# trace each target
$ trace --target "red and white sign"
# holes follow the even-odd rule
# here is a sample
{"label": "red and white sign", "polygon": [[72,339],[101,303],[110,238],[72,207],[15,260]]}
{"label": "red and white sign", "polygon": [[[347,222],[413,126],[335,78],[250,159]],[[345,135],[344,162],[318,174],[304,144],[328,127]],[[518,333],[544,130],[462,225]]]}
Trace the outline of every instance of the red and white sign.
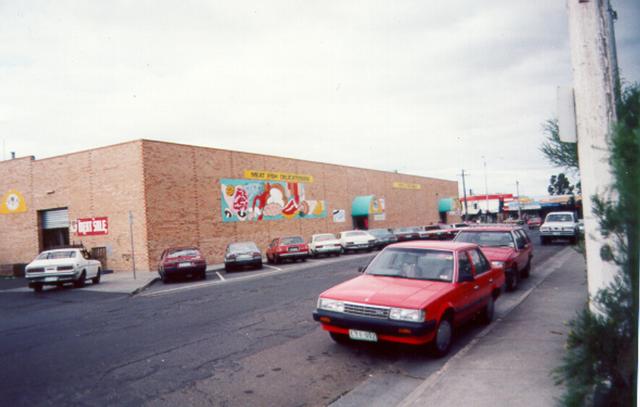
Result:
{"label": "red and white sign", "polygon": [[108,234],[108,217],[97,217],[95,218],[91,218],[77,219],[76,232],[77,235],[81,236],[104,235]]}

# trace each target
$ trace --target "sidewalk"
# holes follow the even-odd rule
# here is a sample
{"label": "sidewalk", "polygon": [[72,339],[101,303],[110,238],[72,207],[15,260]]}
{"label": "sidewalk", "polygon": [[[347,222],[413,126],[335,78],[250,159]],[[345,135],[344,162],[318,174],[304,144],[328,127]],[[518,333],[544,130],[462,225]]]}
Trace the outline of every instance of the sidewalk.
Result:
{"label": "sidewalk", "polygon": [[526,299],[502,319],[496,320],[477,341],[473,341],[452,358],[437,372],[429,377],[398,405],[405,407],[434,405],[458,407],[467,405],[476,407],[491,406],[552,406],[562,392],[562,388],[554,385],[551,371],[560,364],[569,328],[566,324],[587,301],[585,262],[580,254],[572,252],[561,265],[536,287]]}

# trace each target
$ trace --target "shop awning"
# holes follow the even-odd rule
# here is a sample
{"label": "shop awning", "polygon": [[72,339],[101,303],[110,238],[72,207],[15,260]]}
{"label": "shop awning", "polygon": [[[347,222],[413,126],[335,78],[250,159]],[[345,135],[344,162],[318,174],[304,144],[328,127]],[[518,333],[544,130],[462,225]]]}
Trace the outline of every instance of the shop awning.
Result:
{"label": "shop awning", "polygon": [[368,216],[370,213],[371,204],[374,198],[374,195],[367,195],[365,196],[359,196],[355,197],[352,203],[351,216]]}
{"label": "shop awning", "polygon": [[438,202],[438,208],[439,212],[449,212],[453,210],[454,210],[454,202],[453,198],[440,198]]}

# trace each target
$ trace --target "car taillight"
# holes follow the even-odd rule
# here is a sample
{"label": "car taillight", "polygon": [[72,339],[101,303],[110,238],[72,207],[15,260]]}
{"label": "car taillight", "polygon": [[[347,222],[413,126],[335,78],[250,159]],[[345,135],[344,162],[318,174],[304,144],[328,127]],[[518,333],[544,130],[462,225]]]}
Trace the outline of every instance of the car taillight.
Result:
{"label": "car taillight", "polygon": [[280,253],[285,252],[288,250],[286,247],[278,246],[280,247],[277,247],[276,251]]}
{"label": "car taillight", "polygon": [[235,259],[236,258],[236,254],[230,253],[232,254],[228,254],[227,257],[227,258],[231,259]]}
{"label": "car taillight", "polygon": [[254,252],[253,255],[253,257],[262,257],[261,253],[259,252]]}
{"label": "car taillight", "polygon": [[168,262],[163,264],[165,265],[163,266],[171,268],[172,267],[176,267],[177,265],[177,263]]}

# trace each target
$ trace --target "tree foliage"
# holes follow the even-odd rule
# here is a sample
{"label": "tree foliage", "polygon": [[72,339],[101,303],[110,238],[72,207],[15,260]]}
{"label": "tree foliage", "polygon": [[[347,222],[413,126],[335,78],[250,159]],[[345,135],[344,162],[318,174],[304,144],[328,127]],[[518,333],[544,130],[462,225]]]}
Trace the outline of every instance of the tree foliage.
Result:
{"label": "tree foliage", "polygon": [[573,194],[575,187],[571,184],[569,180],[564,173],[560,173],[557,175],[552,175],[550,179],[550,183],[547,190],[550,195],[566,195]]}
{"label": "tree foliage", "polygon": [[614,127],[610,144],[610,162],[614,179],[612,187],[617,199],[611,200],[601,197],[594,197],[594,213],[598,220],[601,234],[610,243],[602,248],[601,257],[618,265],[619,270],[612,284],[602,290],[592,299],[592,303],[598,312],[592,312],[588,307],[581,311],[570,324],[571,328],[567,343],[567,352],[560,367],[555,371],[556,382],[566,384],[566,390],[560,402],[566,406],[636,406],[637,397],[635,393],[637,377],[638,287],[640,236],[640,136],[640,86],[636,84],[626,89],[622,94],[618,109],[618,121]]}
{"label": "tree foliage", "polygon": [[573,173],[579,173],[579,163],[578,158],[577,143],[565,143],[560,140],[558,121],[557,119],[548,119],[543,125],[543,130],[546,136],[546,139],[541,146],[540,150],[551,164],[557,167],[564,168]]}

